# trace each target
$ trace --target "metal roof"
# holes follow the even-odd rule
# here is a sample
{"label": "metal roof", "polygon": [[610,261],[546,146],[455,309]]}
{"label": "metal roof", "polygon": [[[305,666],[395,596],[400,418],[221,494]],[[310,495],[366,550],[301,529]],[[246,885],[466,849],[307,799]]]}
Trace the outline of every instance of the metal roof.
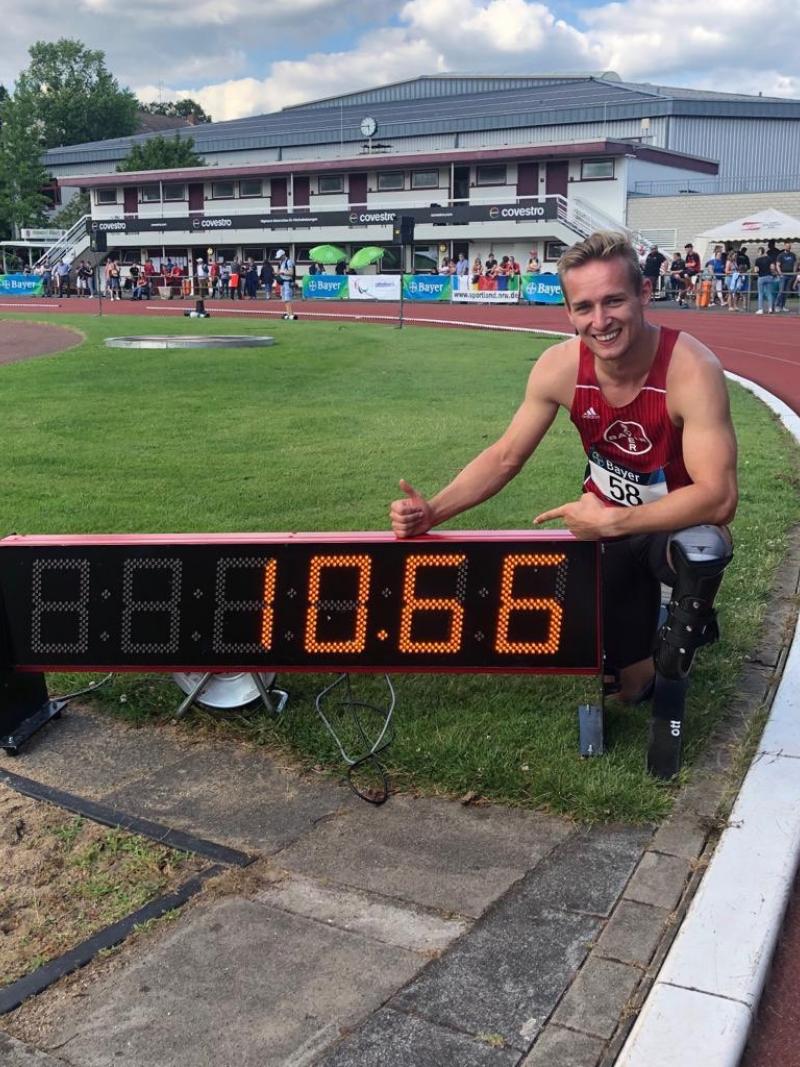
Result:
{"label": "metal roof", "polygon": [[[474,84],[489,79],[460,76],[460,88],[471,87],[471,91],[414,98],[412,108],[402,94],[407,87],[419,87],[423,78],[391,86],[390,100],[354,103],[343,96],[328,106],[298,107],[263,115],[201,125],[175,131],[175,137],[191,137],[198,155],[308,145],[312,155],[314,146],[364,142],[358,125],[367,112],[378,122],[377,137],[383,141],[400,138],[576,123],[599,122],[671,115],[707,117],[800,119],[800,100],[762,98],[617,82],[604,77],[586,76],[542,84],[538,79],[510,88],[475,91]],[[123,158],[133,145],[150,139],[152,133],[53,149],[43,154],[46,167],[108,162]],[[427,79],[424,84],[433,84],[438,79]]]}
{"label": "metal roof", "polygon": [[719,168],[715,161],[628,142],[603,139],[598,141],[549,144],[508,148],[423,153],[362,156],[316,161],[268,162],[246,165],[182,168],[165,170],[112,173],[58,178],[59,186],[89,188],[139,184],[158,181],[173,182],[216,181],[228,178],[273,177],[295,173],[310,174],[364,170],[371,171],[458,163],[461,154],[471,162],[485,163],[527,160],[633,156],[643,160],[708,174],[717,175]]}

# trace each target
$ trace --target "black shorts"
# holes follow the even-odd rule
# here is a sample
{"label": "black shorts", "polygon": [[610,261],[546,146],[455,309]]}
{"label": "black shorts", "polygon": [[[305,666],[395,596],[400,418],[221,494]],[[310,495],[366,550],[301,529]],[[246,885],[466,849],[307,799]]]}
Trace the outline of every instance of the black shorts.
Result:
{"label": "black shorts", "polygon": [[661,584],[673,585],[675,576],[667,560],[667,545],[670,534],[665,532],[621,538],[604,542],[602,548],[603,635],[607,667],[621,669],[651,656],[654,650],[661,600]]}

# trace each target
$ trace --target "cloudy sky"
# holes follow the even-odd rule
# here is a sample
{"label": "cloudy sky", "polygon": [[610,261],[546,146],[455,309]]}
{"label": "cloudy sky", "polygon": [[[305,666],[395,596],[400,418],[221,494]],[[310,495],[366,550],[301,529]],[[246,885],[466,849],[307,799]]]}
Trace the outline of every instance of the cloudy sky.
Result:
{"label": "cloudy sky", "polygon": [[27,49],[35,40],[72,37],[105,52],[108,69],[143,100],[195,97],[217,121],[276,110],[286,105],[423,74],[440,72],[535,73],[558,71],[616,70],[624,79],[756,94],[800,97],[800,0],[770,0],[766,8],[750,0],[718,0],[714,3],[638,0],[315,0],[66,0],[0,0],[0,13],[7,8],[0,54],[0,82],[9,89],[28,59]]}

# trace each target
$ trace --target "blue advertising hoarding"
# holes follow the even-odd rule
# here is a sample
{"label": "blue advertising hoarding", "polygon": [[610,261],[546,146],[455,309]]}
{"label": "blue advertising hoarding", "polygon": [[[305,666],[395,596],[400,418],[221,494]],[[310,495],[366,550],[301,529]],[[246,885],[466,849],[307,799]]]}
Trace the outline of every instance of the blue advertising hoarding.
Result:
{"label": "blue advertising hoarding", "polygon": [[304,276],[302,280],[302,294],[304,299],[348,299],[348,278],[343,275],[318,274]]}
{"label": "blue advertising hoarding", "polygon": [[448,275],[412,275],[404,274],[402,280],[404,300],[413,301],[450,301],[453,292],[452,283],[452,277]]}
{"label": "blue advertising hoarding", "polygon": [[21,273],[0,275],[0,295],[9,296],[43,296],[43,280],[41,276]]}
{"label": "blue advertising hoarding", "polygon": [[564,304],[564,299],[558,275],[553,273],[523,274],[523,285],[522,296],[528,303],[549,304]]}

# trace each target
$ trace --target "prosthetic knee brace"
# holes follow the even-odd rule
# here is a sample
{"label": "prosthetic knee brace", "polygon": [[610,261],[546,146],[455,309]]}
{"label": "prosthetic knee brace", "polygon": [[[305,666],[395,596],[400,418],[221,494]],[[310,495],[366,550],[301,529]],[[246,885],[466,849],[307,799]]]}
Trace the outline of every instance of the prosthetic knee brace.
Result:
{"label": "prosthetic knee brace", "polygon": [[647,761],[648,770],[658,778],[666,780],[673,778],[680,771],[683,723],[688,677],[695,650],[718,639],[719,632],[712,604],[721,581],[723,571],[733,556],[729,538],[719,527],[706,525],[678,531],[669,538],[668,549],[675,574],[675,580],[665,622],[659,631],[654,655],[656,671]]}
{"label": "prosthetic knee brace", "polygon": [[659,632],[655,652],[656,670],[662,677],[673,680],[685,679],[690,671],[694,654],[697,649],[718,640],[719,633],[713,601],[722,579],[723,572],[733,555],[730,541],[726,533],[718,526],[702,525],[678,531],[669,537],[668,550],[676,576],[666,620]]}

